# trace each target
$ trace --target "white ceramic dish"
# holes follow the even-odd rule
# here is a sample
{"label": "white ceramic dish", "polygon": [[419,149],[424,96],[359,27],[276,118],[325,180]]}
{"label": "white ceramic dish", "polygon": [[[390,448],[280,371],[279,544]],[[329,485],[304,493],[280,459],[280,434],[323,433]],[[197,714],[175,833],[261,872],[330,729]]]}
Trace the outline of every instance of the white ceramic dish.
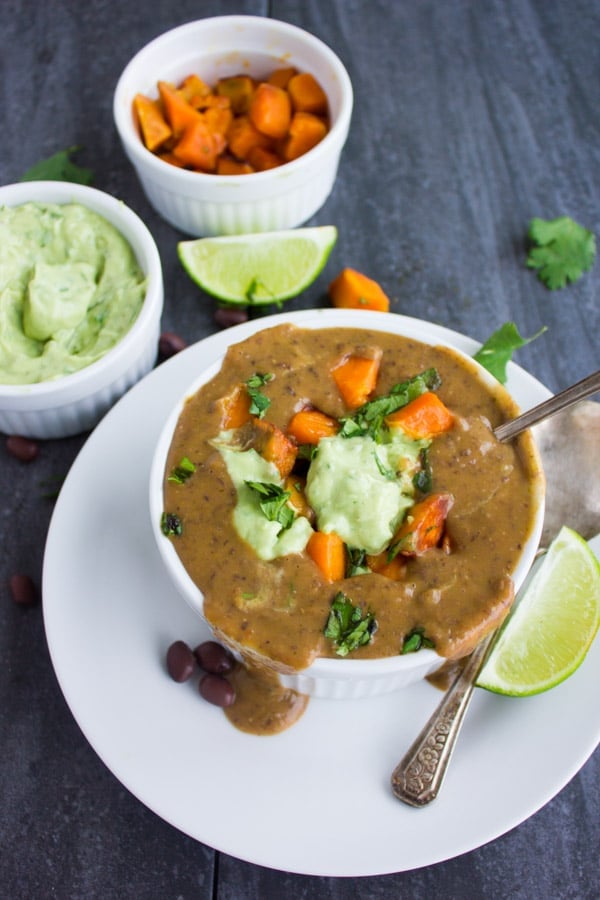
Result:
{"label": "white ceramic dish", "polygon": [[[556,689],[533,698],[511,699],[476,691],[441,796],[427,809],[415,810],[394,800],[388,783],[391,771],[439,701],[439,692],[425,682],[366,701],[311,700],[303,717],[290,731],[264,739],[236,731],[220,710],[200,700],[194,680],[181,686],[168,679],[163,659],[172,640],[200,641],[209,635],[205,624],[175,593],[159,559],[144,508],[153,446],[173,405],[200,369],[220,357],[232,336],[225,330],[186,350],[157,368],[120,400],[90,436],[63,485],[50,526],[44,561],[43,610],[48,644],[60,687],[85,737],[115,777],[149,809],[193,839],[251,863],[308,875],[358,877],[406,871],[450,859],[491,841],[524,821],[557,794],[584,764],[600,740],[600,709],[596,700],[600,673],[600,641],[596,641],[580,670]],[[510,364],[509,387],[518,372],[524,409],[548,397],[548,390]],[[349,790],[340,789],[340,758],[352,761],[353,771],[360,773]],[[437,328],[468,354],[478,348],[476,342]],[[122,434],[127,433],[129,454],[122,454]],[[115,508],[119,509],[119,528],[114,527]]]}
{"label": "white ceramic dish", "polygon": [[91,187],[58,181],[26,182],[0,187],[0,206],[14,206],[34,201],[61,204],[74,202],[82,204],[102,216],[118,229],[131,245],[139,264],[147,279],[147,290],[143,305],[137,319],[124,337],[100,359],[80,371],[55,380],[23,385],[0,385],[0,432],[42,439],[59,438],[85,431],[93,427],[120,396],[151,369],[156,360],[163,302],[163,282],[159,253],[153,238],[141,219],[122,202],[107,194]]}
{"label": "white ceramic dish", "polygon": [[[246,16],[225,16],[198,20],[178,27],[158,37],[138,52],[123,71],[116,88],[113,107],[114,118],[122,144],[152,205],[171,224],[190,235],[199,236],[278,230],[296,227],[316,213],[330,194],[336,177],[340,155],[348,134],[353,102],[352,87],[346,69],[332,50],[316,37],[293,25],[266,17]],[[132,113],[132,102],[137,92],[156,97],[158,79],[178,84],[189,74],[196,73],[209,84],[214,84],[218,78],[243,73],[264,77],[281,65],[295,65],[299,70],[311,72],[319,81],[328,96],[331,126],[327,135],[317,146],[303,156],[277,169],[241,176],[212,175],[183,170],[161,160],[143,146]]]}
{"label": "white ceramic dish", "polygon": [[[436,670],[444,661],[434,650],[422,650],[415,654],[367,660],[340,659],[317,659],[306,669],[291,675],[279,675],[283,684],[310,696],[331,699],[360,699],[403,688]],[[162,534],[160,523],[163,507],[163,482],[167,456],[177,422],[187,398],[191,396],[219,370],[222,357],[196,376],[175,405],[165,423],[156,447],[150,475],[150,514],[152,527],[158,549],[167,571],[181,594],[199,615],[203,615],[203,595],[186,570],[171,541]],[[373,329],[402,335],[429,344],[444,344],[462,352],[453,337],[427,322],[402,316],[377,312],[323,309],[307,313],[272,316],[252,321],[230,331],[230,342],[235,342],[283,320],[299,323],[308,328],[355,327]],[[535,557],[543,523],[543,491],[540,485],[535,524],[513,574],[516,591],[520,587]],[[526,374],[516,370],[510,392],[520,406],[526,394]],[[462,353],[482,380],[498,390],[498,383],[466,354]]]}

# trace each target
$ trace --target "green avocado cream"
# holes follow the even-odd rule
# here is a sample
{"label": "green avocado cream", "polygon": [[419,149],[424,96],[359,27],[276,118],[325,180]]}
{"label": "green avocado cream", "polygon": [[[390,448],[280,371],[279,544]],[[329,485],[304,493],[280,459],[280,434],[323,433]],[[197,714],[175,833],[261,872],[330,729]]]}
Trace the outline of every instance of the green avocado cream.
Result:
{"label": "green avocado cream", "polygon": [[[413,476],[418,467],[419,452],[430,442],[410,440],[400,429],[392,429],[387,443],[377,443],[368,436],[346,438],[339,436],[321,439],[308,471],[306,490],[308,500],[315,513],[319,530],[326,532],[335,531],[349,546],[377,554],[388,545],[407,510],[414,502]],[[259,496],[248,485],[248,481],[281,487],[282,480],[276,466],[262,458],[254,449],[240,450],[234,446],[235,432],[222,432],[214,443],[221,455],[237,493],[234,522],[238,535],[253,547],[259,558],[269,560],[291,553],[301,553],[314,530],[306,517],[298,515],[289,527],[283,529],[279,522],[268,519],[261,508]]]}
{"label": "green avocado cream", "polygon": [[234,513],[234,523],[238,534],[252,546],[260,559],[269,560],[292,553],[300,553],[305,547],[313,530],[307,519],[303,516],[296,517],[288,528],[284,528],[276,521],[269,520],[261,509],[257,494],[248,486],[247,481],[259,482],[281,486],[282,480],[276,466],[266,461],[253,449],[243,451],[215,442],[224,461],[229,475],[237,491],[237,501]]}
{"label": "green avocado cream", "polygon": [[320,439],[317,452],[309,468],[306,492],[309,502],[317,517],[319,529],[326,532],[336,532],[349,546],[362,549],[371,554],[377,554],[389,544],[406,511],[414,502],[414,489],[412,477],[417,467],[418,454],[425,442],[409,440],[399,429],[394,429],[388,443],[381,445],[368,436],[346,438],[339,436]]}
{"label": "green avocado cream", "polygon": [[61,205],[32,202],[13,207],[0,207],[0,384],[30,384],[55,379],[82,369],[101,357],[123,337],[138,316],[146,290],[145,278],[127,241],[111,224],[98,214],[77,203]]}

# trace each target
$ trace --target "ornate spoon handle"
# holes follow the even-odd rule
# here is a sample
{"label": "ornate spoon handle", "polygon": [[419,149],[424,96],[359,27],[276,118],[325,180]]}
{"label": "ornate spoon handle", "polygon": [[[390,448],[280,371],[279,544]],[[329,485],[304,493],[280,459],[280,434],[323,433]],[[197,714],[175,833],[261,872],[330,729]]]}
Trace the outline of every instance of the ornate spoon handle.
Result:
{"label": "ornate spoon handle", "polygon": [[441,786],[473,689],[475,680],[482,666],[495,633],[479,644],[472,653],[463,669],[446,693],[420,734],[392,773],[392,791],[397,798],[414,807],[422,807],[434,800]]}
{"label": "ornate spoon handle", "polygon": [[517,417],[497,427],[494,431],[496,438],[501,441],[509,440],[540,421],[583,399],[592,395],[600,390],[600,371],[596,371],[570,387],[562,391]]}

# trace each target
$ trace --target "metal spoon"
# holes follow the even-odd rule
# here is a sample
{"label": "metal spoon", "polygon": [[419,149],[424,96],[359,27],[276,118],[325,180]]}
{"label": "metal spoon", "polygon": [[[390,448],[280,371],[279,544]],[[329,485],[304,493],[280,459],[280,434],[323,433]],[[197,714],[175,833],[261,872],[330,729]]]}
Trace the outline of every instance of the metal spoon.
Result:
{"label": "metal spoon", "polygon": [[[600,482],[597,476],[597,456],[600,443],[600,403],[578,401],[600,390],[600,372],[596,372],[578,383],[495,430],[496,437],[501,440],[508,440],[534,424],[539,423],[535,435],[546,476],[547,488],[542,546],[547,546],[563,524],[568,524],[587,540],[600,530]],[[414,807],[423,807],[435,799],[439,793],[477,678],[495,637],[494,632],[477,646],[421,732],[392,773],[392,791],[397,798]]]}

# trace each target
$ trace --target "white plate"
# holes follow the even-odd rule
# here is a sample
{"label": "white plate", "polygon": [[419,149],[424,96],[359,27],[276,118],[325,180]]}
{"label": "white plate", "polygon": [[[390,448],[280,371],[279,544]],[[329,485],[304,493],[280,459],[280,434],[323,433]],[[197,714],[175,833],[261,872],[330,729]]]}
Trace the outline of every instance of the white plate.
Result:
{"label": "white plate", "polygon": [[[198,370],[220,356],[226,346],[267,323],[265,319],[212,335],[162,365],[131,390],[96,428],[78,456],[61,491],[51,523],[44,560],[43,595],[45,626],[52,660],[64,695],[86,738],[117,778],[150,809],[189,836],[225,853],[256,864],[297,873],[330,876],[382,875],[437,863],[480,846],[519,824],[552,798],[579,770],[600,740],[600,711],[596,699],[600,676],[600,642],[596,642],[581,668],[565,684],[536,698],[510,699],[476,691],[442,794],[431,807],[415,811],[394,799],[388,786],[391,771],[439,700],[439,692],[425,683],[377,699],[354,701],[311,700],[307,712],[295,726],[276,737],[260,738],[235,731],[220,710],[201,701],[194,681],[179,686],[164,671],[165,648],[179,637],[193,644],[208,636],[204,626],[173,590],[157,555],[148,518],[148,476],[153,447],[167,413]],[[311,311],[271,317],[268,322],[293,321],[298,325],[333,324],[337,311]],[[549,394],[534,378],[519,371],[519,403],[526,408]],[[427,328],[471,354],[477,347],[474,341],[442,328]],[[375,328],[381,314],[360,312],[358,324]],[[396,316],[413,329],[424,325]]]}

